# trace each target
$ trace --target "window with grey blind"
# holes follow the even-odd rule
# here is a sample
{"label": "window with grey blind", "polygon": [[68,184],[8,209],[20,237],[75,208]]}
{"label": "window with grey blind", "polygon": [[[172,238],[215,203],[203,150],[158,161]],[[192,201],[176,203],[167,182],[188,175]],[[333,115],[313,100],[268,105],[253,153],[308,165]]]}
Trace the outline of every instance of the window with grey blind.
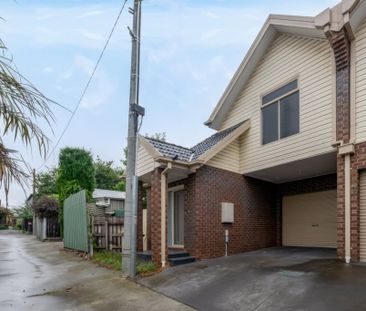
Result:
{"label": "window with grey blind", "polygon": [[299,133],[299,98],[298,81],[295,80],[262,97],[262,144],[266,144],[292,135]]}

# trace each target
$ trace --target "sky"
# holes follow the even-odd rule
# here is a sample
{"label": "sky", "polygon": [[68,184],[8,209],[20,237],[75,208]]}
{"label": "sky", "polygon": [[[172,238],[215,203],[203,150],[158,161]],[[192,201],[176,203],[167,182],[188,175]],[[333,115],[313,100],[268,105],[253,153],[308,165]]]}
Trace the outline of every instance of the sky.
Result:
{"label": "sky", "polygon": [[[147,110],[141,128],[141,134],[150,134],[166,132],[167,140],[189,148],[215,132],[203,125],[207,119],[269,14],[285,14],[313,16],[339,2],[332,0],[309,0],[303,1],[281,0],[266,1],[238,0],[143,0],[142,7],[141,69],[140,103]],[[19,71],[29,79],[46,96],[73,110],[77,103],[124,0],[3,0],[0,23],[0,38],[5,42]],[[113,160],[117,166],[123,157],[122,149],[126,146],[131,42],[127,27],[132,25],[132,17],[126,8],[133,5],[132,0],[128,0],[126,7],[91,85],[60,145],[40,171],[57,166],[59,149],[67,146],[84,148],[106,160]],[[51,148],[57,141],[69,118],[69,112],[51,104],[55,119],[51,129],[44,127],[52,141]],[[5,136],[4,140],[8,147],[19,150],[31,167],[38,170],[45,162],[36,150],[27,148]],[[28,187],[25,193],[18,185],[12,185],[9,196],[9,207],[20,206],[31,191]],[[0,199],[5,203],[5,196],[1,190]]]}

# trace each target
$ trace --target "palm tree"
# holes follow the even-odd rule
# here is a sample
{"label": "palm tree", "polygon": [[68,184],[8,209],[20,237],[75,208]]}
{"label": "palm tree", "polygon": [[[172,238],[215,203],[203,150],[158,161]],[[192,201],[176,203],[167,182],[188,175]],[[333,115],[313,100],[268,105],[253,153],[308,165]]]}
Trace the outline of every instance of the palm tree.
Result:
{"label": "palm tree", "polygon": [[2,119],[2,127],[0,124],[0,188],[4,187],[7,202],[10,185],[13,181],[24,187],[29,177],[27,170],[27,165],[18,151],[6,147],[3,142],[3,137],[7,135],[13,138],[15,141],[20,140],[25,145],[30,148],[35,144],[41,156],[46,156],[47,151],[49,144],[49,139],[45,133],[38,125],[41,122],[45,122],[51,129],[51,123],[54,120],[53,115],[48,105],[49,101],[41,92],[34,87],[32,83],[19,73],[13,62],[12,58],[8,56],[8,52],[6,46],[0,38],[0,119]]}

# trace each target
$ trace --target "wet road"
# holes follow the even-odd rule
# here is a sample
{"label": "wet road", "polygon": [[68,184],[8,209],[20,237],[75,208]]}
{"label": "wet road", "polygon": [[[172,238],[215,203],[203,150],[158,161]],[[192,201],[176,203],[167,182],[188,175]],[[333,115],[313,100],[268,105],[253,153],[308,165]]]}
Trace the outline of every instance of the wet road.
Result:
{"label": "wet road", "polygon": [[120,278],[118,273],[103,268],[63,251],[61,242],[39,242],[34,237],[18,233],[14,231],[0,231],[0,310],[35,310],[39,311],[46,310],[159,310],[193,310],[186,306],[137,284],[133,282]]}

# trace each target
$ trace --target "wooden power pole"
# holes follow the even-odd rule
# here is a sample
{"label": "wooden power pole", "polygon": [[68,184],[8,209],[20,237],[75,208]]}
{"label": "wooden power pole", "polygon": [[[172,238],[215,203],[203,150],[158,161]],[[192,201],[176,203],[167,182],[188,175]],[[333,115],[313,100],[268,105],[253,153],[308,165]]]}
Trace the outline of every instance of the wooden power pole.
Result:
{"label": "wooden power pole", "polygon": [[139,104],[139,83],[140,61],[140,49],[141,5],[141,0],[134,0],[134,7],[128,10],[133,16],[133,30],[129,29],[132,40],[131,67],[130,86],[129,111],[128,124],[128,133],[126,179],[126,199],[124,219],[124,231],[122,257],[122,275],[126,277],[134,277],[136,274],[136,252],[137,230],[137,204],[138,182],[136,174],[137,135],[138,129],[138,117],[144,115],[144,109]]}

